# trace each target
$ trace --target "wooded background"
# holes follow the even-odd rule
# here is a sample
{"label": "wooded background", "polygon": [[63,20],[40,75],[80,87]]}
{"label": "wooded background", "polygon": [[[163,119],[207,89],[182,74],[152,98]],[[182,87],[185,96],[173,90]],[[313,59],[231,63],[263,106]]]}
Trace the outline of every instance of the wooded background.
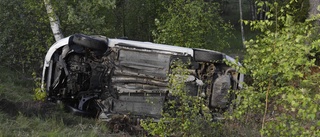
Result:
{"label": "wooded background", "polygon": [[[162,1],[156,0],[77,0],[73,1],[67,0],[26,0],[22,1],[16,0],[0,0],[0,15],[1,21],[0,30],[0,59],[1,63],[23,72],[37,70],[40,68],[45,53],[55,40],[50,25],[49,17],[54,21],[58,22],[59,32],[62,36],[68,36],[77,33],[81,33],[89,35],[103,35],[112,38],[126,37],[132,40],[149,41],[153,42],[171,44],[190,47],[198,47],[228,52],[230,48],[242,49],[241,30],[240,22],[239,0],[197,0],[193,1],[175,0],[176,1],[166,0]],[[267,3],[258,5],[258,2],[264,2],[263,0],[242,0],[242,15],[243,20],[264,20],[268,19],[265,13],[270,9]],[[292,9],[285,12],[293,14],[296,21],[304,21],[308,16],[309,9],[311,14],[315,14],[317,6],[311,7],[309,3],[316,5],[320,2],[316,0],[298,0]],[[249,26],[244,26],[244,34],[250,38],[254,37],[255,32],[250,31]],[[289,0],[280,0],[278,4],[283,5],[289,2]],[[46,7],[51,6],[52,11],[47,12]],[[264,0],[270,2],[273,0]]]}

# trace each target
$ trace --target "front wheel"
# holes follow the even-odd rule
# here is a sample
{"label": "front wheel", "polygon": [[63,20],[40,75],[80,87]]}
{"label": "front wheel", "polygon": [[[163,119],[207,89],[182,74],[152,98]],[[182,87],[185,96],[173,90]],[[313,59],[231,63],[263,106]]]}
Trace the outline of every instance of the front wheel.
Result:
{"label": "front wheel", "polygon": [[68,111],[66,112],[70,112],[76,115],[88,117],[97,117],[101,110],[98,104],[95,99],[89,99],[82,104],[81,101],[66,101],[64,102],[65,108]]}

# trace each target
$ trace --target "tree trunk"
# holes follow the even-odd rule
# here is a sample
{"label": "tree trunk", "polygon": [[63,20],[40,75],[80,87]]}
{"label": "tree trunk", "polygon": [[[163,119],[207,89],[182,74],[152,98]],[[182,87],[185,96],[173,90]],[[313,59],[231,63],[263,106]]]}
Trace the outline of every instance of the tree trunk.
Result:
{"label": "tree trunk", "polygon": [[266,14],[269,10],[269,8],[267,4],[265,4],[265,9],[264,16],[264,20],[265,20],[269,19],[267,18],[267,14]]}
{"label": "tree trunk", "polygon": [[253,2],[253,6],[254,12],[253,10],[254,14],[254,20],[257,20],[258,19],[257,15],[258,11],[257,10],[257,6],[254,0]]}
{"label": "tree trunk", "polygon": [[[320,9],[319,4],[320,6],[320,1],[318,0],[309,0],[310,7],[309,12],[309,18],[313,18],[311,17],[318,15],[316,14],[320,14],[320,10],[319,12]],[[320,65],[320,55],[319,55],[320,53],[317,53],[316,56],[316,65]],[[320,21],[319,19],[315,21],[314,24],[315,25],[320,26]],[[319,32],[320,32],[320,29],[316,30]]]}
{"label": "tree trunk", "polygon": [[53,34],[56,41],[57,41],[63,38],[64,37],[60,28],[60,24],[58,16],[57,16],[53,10],[53,8],[50,2],[50,0],[44,0],[44,3],[46,8],[50,23]]}
{"label": "tree trunk", "polygon": [[255,20],[255,13],[256,15],[254,8],[255,8],[254,5],[255,4],[253,0],[248,1],[250,2],[250,6],[251,18],[253,20]]}
{"label": "tree trunk", "polygon": [[246,48],[244,42],[245,42],[244,31],[243,25],[242,10],[242,2],[243,1],[239,0],[239,6],[240,20],[241,33],[242,39],[242,43],[244,48]]}
{"label": "tree trunk", "polygon": [[[320,10],[319,12],[320,9],[318,11],[318,6],[320,5],[320,1],[318,0],[309,0],[310,7],[309,12],[309,18],[311,18],[316,15],[320,13]],[[320,25],[320,20],[317,20],[315,23],[315,25]]]}

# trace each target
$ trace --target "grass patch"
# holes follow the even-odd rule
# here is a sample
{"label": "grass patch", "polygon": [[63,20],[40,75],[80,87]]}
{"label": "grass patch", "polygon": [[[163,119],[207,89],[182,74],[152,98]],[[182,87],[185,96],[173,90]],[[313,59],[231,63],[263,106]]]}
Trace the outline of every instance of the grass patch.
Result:
{"label": "grass patch", "polygon": [[[44,118],[33,116],[35,117],[27,117],[22,114],[14,118],[7,118],[11,116],[1,113],[0,114],[1,118],[0,135],[3,136],[87,136],[106,136],[109,134],[108,130],[105,125],[101,125],[93,120],[88,119],[84,119],[80,117],[73,117],[69,114],[64,113],[63,117],[53,114],[53,117]],[[71,124],[67,122],[73,121]]]}
{"label": "grass patch", "polygon": [[[40,110],[39,106],[44,102],[38,102],[33,100],[33,89],[34,85],[31,76],[17,72],[2,66],[0,66],[0,124],[0,136],[83,136],[87,137],[96,136],[111,136],[109,128],[106,122],[98,121],[100,120],[86,118],[78,116],[68,113],[64,112],[63,107],[56,105],[44,105]],[[113,135],[117,137],[117,134]]]}
{"label": "grass patch", "polygon": [[31,77],[26,74],[24,74],[17,72],[5,67],[1,66],[0,67],[0,97],[3,98],[13,101],[29,101],[33,99],[33,93],[32,89],[34,85],[33,86],[33,81]]}

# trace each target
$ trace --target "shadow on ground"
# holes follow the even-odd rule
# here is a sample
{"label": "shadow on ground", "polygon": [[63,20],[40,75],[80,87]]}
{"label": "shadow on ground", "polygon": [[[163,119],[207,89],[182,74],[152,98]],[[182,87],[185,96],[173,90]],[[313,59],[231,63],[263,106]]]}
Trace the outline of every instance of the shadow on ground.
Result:
{"label": "shadow on ground", "polygon": [[[71,118],[63,114],[57,114],[60,113],[65,113],[58,104],[50,102],[38,101],[18,102],[14,102],[7,99],[0,99],[0,112],[4,113],[13,119],[20,115],[23,115],[29,117],[38,117],[46,119],[57,115],[62,117],[65,125],[75,125],[79,124],[77,119],[76,121],[75,117]],[[109,128],[110,133],[108,136],[140,136],[144,136],[147,134],[145,132],[138,123],[140,123],[139,122],[131,120],[127,115],[114,115],[105,125]],[[91,118],[94,122],[96,119]]]}
{"label": "shadow on ground", "polygon": [[21,102],[15,102],[5,99],[0,99],[0,110],[10,116],[15,117],[19,115],[20,114],[22,114],[26,116],[38,116],[45,117],[49,115],[58,110],[56,104],[48,102],[37,101]]}

